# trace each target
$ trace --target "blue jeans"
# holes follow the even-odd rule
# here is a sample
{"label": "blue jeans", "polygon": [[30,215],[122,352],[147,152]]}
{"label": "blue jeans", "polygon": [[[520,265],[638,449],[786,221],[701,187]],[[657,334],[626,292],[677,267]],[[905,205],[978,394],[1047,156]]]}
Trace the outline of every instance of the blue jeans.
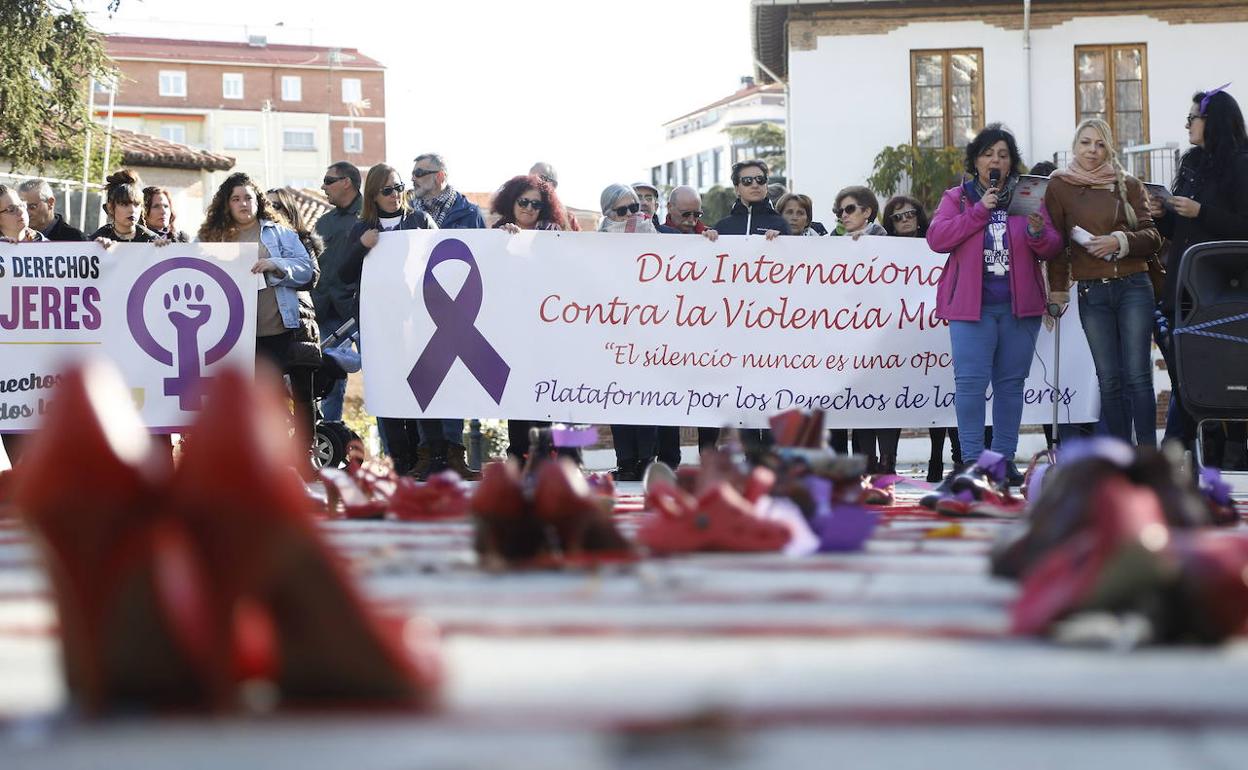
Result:
{"label": "blue jeans", "polygon": [[1079,314],[1096,370],[1103,419],[1111,435],[1131,443],[1134,426],[1135,442],[1141,446],[1156,447],[1156,400],[1153,388],[1151,347],[1155,305],[1152,285],[1146,271],[1110,281],[1078,281]]}
{"label": "blue jeans", "polygon": [[951,321],[949,325],[955,378],[955,405],[962,456],[965,462],[974,464],[983,450],[987,388],[992,384],[993,424],[992,450],[1012,461],[1016,453],[1023,406],[1024,384],[1030,370],[1041,321],[1039,317],[1016,319],[1009,303],[983,305],[980,321]]}
{"label": "blue jeans", "polygon": [[419,419],[420,445],[426,447],[441,440],[452,444],[463,445],[464,420],[451,418],[437,419]]}

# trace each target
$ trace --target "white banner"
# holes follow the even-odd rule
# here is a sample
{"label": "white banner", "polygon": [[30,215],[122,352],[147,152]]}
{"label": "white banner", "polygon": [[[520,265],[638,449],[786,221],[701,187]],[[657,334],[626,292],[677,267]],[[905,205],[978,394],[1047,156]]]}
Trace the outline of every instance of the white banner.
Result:
{"label": "white banner", "polygon": [[[935,289],[945,258],[930,251],[921,239],[884,237],[836,238],[725,236],[713,243],[700,236],[455,230],[386,233],[366,259],[361,292],[361,326],[367,408],[371,413],[392,417],[502,417],[597,423],[765,427],[768,415],[793,407],[826,409],[829,427],[921,427],[956,424],[948,325],[934,317]],[[1074,306],[1063,322],[1060,394],[1054,387],[1054,335],[1042,329],[1025,392],[1024,423],[1051,423],[1053,398],[1059,398],[1061,422],[1095,422],[1099,410],[1095,374]]]}
{"label": "white banner", "polygon": [[147,244],[118,244],[108,251],[93,242],[0,244],[0,433],[35,430],[59,376],[69,362],[87,356],[109,359],[117,366],[130,388],[145,424],[157,432],[172,432],[191,424],[198,409],[203,382],[217,369],[226,365],[254,370],[257,277],[249,272],[257,257],[256,244],[173,244],[159,249]]}

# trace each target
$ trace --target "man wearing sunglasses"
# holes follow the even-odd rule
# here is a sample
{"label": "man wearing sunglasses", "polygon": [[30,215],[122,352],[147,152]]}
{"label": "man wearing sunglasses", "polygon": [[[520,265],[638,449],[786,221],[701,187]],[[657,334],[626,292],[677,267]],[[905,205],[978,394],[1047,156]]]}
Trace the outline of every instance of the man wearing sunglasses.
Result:
{"label": "man wearing sunglasses", "polygon": [[748,235],[763,234],[769,241],[780,235],[789,235],[787,223],[774,207],[768,198],[768,168],[765,162],[751,159],[734,163],[731,169],[731,178],[738,197],[728,216],[716,223],[713,229],[722,235]]}
{"label": "man wearing sunglasses", "polygon": [[[716,231],[707,227],[701,220],[703,214],[700,195],[693,187],[682,185],[671,189],[666,201],[667,213],[665,222],[656,226],[658,232],[674,234],[699,234],[713,241],[719,236]],[[657,459],[675,469],[681,462],[680,430],[679,426],[659,426],[657,440]],[[698,428],[700,447],[703,443],[716,444],[719,428]],[[638,185],[633,186],[637,191]]]}
{"label": "man wearing sunglasses", "polygon": [[[425,212],[440,229],[485,229],[485,223],[479,207],[447,183],[447,168],[443,157],[437,153],[424,153],[415,158],[411,175],[413,208]],[[426,473],[431,464],[429,459],[435,456],[434,448],[444,446],[447,466],[462,478],[472,480],[480,478],[479,474],[468,467],[463,435],[464,423],[463,417],[442,419],[422,419],[418,421],[420,440],[417,473],[422,469],[418,465],[424,460]]]}
{"label": "man wearing sunglasses", "polygon": [[485,222],[479,208],[447,183],[447,171],[444,159],[438,153],[426,153],[416,157],[411,175],[412,189],[412,207],[428,213],[440,229],[485,229]]}
{"label": "man wearing sunglasses", "polygon": [[[317,220],[315,229],[324,243],[324,249],[319,258],[320,278],[311,291],[318,324],[323,336],[327,336],[340,327],[347,319],[356,317],[358,309],[356,298],[358,285],[344,283],[339,277],[340,269],[346,258],[349,244],[349,233],[358,220],[362,205],[360,171],[355,165],[341,160],[329,166],[325,172],[321,189],[333,207]],[[342,417],[342,409],[346,383],[345,379],[339,381],[319,406],[326,421],[339,421]]]}
{"label": "man wearing sunglasses", "polygon": [[672,189],[667,198],[667,215],[664,224],[660,226],[660,232],[703,235],[714,241],[718,234],[715,230],[708,228],[701,219],[704,214],[701,208],[701,199],[699,194],[693,187],[681,185]]}

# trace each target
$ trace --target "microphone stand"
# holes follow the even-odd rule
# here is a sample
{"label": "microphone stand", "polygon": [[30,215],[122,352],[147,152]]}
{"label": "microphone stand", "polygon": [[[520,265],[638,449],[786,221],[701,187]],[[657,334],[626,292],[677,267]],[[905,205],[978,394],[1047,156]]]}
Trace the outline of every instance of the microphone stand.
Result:
{"label": "microphone stand", "polygon": [[1048,302],[1046,308],[1047,312],[1054,320],[1054,391],[1052,418],[1052,433],[1055,448],[1060,442],[1058,430],[1059,423],[1060,383],[1060,339],[1061,319],[1066,309],[1058,302]]}

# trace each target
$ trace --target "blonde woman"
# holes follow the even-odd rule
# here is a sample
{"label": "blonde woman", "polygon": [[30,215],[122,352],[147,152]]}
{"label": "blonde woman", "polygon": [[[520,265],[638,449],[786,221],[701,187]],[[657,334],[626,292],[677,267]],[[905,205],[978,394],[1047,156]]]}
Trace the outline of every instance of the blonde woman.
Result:
{"label": "blonde woman", "polygon": [[1047,266],[1052,301],[1063,303],[1068,300],[1072,280],[1079,294],[1079,315],[1095,365],[1104,421],[1111,434],[1130,442],[1143,446],[1156,446],[1156,404],[1152,381],[1151,344],[1155,299],[1146,261],[1160,248],[1160,237],[1150,215],[1143,183],[1125,173],[1114,145],[1112,131],[1104,120],[1088,118],[1077,126],[1069,166],[1053,171],[1044,202],[1056,229],[1066,240],[1066,248]]}

